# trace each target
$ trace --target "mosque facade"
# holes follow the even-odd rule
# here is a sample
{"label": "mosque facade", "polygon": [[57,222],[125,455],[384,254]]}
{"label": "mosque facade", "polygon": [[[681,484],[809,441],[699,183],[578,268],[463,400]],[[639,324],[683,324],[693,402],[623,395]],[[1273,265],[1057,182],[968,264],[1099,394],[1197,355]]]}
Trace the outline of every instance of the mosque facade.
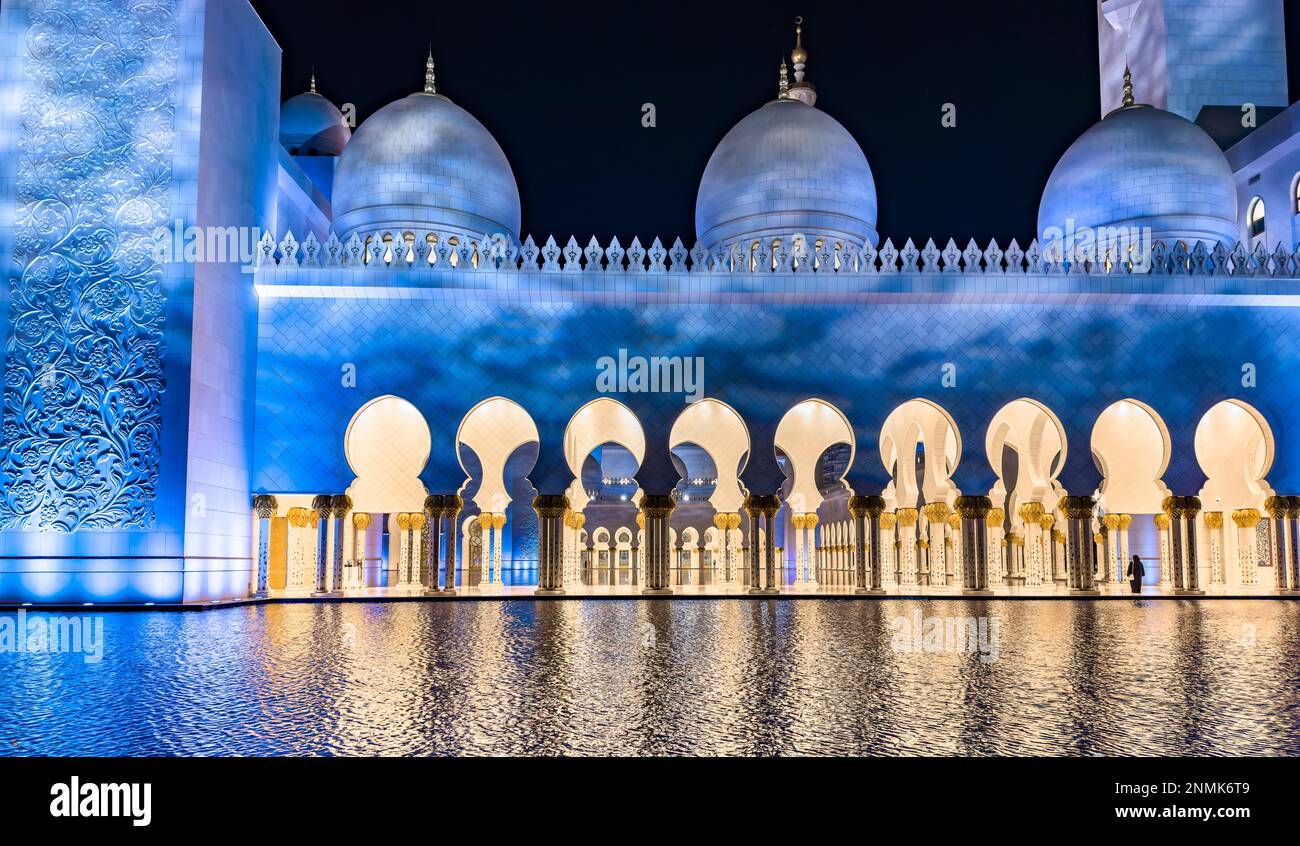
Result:
{"label": "mosque facade", "polygon": [[1101,115],[1062,155],[1043,190],[1037,232],[1023,241],[916,240],[879,233],[876,184],[861,146],[817,96],[802,24],[768,99],[721,138],[699,181],[694,236],[601,242],[525,232],[514,171],[495,138],[439,86],[432,55],[415,90],[353,126],[317,86],[280,104],[280,48],[245,0],[13,0],[0,11],[0,253],[10,275],[0,316],[5,384],[0,470],[0,603],[202,604],[255,597],[420,595],[773,594],[1096,596],[1130,591],[1128,562],[1141,559],[1147,595],[1300,594],[1300,396],[1293,378],[1300,355],[1300,112],[1289,105],[1281,0],[1107,0],[1098,4]]}

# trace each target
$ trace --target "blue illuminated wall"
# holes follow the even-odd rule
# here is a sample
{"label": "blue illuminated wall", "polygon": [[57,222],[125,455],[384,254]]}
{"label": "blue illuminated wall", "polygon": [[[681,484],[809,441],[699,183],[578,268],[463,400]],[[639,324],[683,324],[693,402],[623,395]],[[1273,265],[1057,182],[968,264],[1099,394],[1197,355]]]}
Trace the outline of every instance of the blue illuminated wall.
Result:
{"label": "blue illuminated wall", "polygon": [[[495,393],[519,401],[543,432],[542,457],[561,452],[558,438],[548,441],[595,392],[596,360],[624,348],[632,355],[703,356],[706,394],[735,405],[751,428],[773,427],[788,408],[810,395],[825,398],[843,410],[859,434],[858,461],[878,465],[878,427],[896,405],[916,395],[933,399],[954,414],[965,443],[955,480],[966,492],[986,492],[995,479],[982,450],[988,423],[1003,404],[1022,395],[1038,399],[1057,412],[1067,430],[1071,461],[1061,480],[1071,492],[1090,493],[1096,483],[1088,453],[1092,423],[1109,404],[1129,396],[1149,403],[1162,415],[1171,433],[1173,457],[1164,479],[1176,493],[1195,494],[1204,481],[1193,455],[1193,434],[1202,415],[1219,400],[1236,396],[1259,409],[1272,424],[1278,452],[1269,481],[1282,491],[1300,489],[1300,443],[1291,423],[1300,409],[1293,373],[1300,360],[1300,311],[1275,305],[1295,282],[1268,278],[1021,276],[860,277],[836,274],[704,276],[632,274],[460,273],[303,269],[261,275],[255,490],[313,493],[342,491],[352,480],[341,449],[347,422],[365,400],[392,392],[420,408],[433,432],[433,453],[423,478],[430,491],[449,492],[465,478],[452,453],[457,424],[472,404]],[[684,405],[681,396],[613,395],[640,412],[652,450],[666,451],[667,432]],[[940,381],[945,363],[956,364],[956,387],[944,388]],[[339,369],[355,364],[357,387],[342,387]],[[1242,366],[1256,366],[1257,387],[1242,387]]]}
{"label": "blue illuminated wall", "polygon": [[177,219],[188,225],[272,225],[279,51],[247,3],[194,0],[13,0],[0,13],[0,259],[6,271],[2,324],[5,355],[4,439],[0,451],[0,601],[177,601],[243,594],[250,560],[247,506],[251,421],[247,413],[252,373],[254,311],[250,278],[236,266],[165,264],[155,258],[150,234]]}

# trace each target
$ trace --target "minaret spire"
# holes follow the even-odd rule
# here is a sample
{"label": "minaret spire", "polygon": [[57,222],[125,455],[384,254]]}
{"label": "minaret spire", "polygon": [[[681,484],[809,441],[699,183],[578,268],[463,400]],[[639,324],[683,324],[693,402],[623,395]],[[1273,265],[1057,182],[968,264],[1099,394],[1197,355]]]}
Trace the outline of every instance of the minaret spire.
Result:
{"label": "minaret spire", "polygon": [[788,89],[789,85],[787,66],[783,54],[782,56],[779,71],[779,80],[778,99],[789,99]]}
{"label": "minaret spire", "polygon": [[434,62],[430,43],[428,56],[426,61],[425,78],[423,93],[428,94],[436,94]]}
{"label": "minaret spire", "polygon": [[317,94],[317,88],[316,77],[313,66],[311,73],[310,82],[309,93]]}
{"label": "minaret spire", "polygon": [[796,43],[791,55],[795,82],[788,86],[787,99],[796,99],[810,106],[814,105],[816,100],[815,88],[805,80],[806,72],[807,51],[802,47],[802,26],[803,20],[801,16],[795,18],[796,32]]}
{"label": "minaret spire", "polygon": [[1135,105],[1135,100],[1133,92],[1132,75],[1129,67],[1126,62],[1123,78],[1123,95],[1121,107],[1127,108]]}

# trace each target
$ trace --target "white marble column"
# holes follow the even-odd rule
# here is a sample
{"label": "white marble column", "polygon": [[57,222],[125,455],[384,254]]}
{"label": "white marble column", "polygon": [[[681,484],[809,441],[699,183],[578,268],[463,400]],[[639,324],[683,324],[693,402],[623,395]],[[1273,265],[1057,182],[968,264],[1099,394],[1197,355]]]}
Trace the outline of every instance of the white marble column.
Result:
{"label": "white marble column", "polygon": [[916,585],[918,572],[916,527],[918,520],[918,511],[914,508],[904,508],[897,511],[898,535],[898,568],[900,585],[911,587]]}
{"label": "white marble column", "polygon": [[992,508],[986,518],[987,572],[989,585],[1000,585],[1005,583],[1006,568],[1004,559],[1005,549],[1004,530],[1005,510],[1001,508]]}
{"label": "white marble column", "polygon": [[935,502],[924,505],[923,512],[926,518],[929,537],[929,581],[931,585],[947,587],[948,583],[948,574],[947,547],[945,543],[945,531],[950,507],[944,502]]}
{"label": "white marble column", "polygon": [[893,585],[898,584],[896,537],[897,514],[890,512],[883,512],[880,517],[880,535],[876,540],[880,543],[882,568],[882,583]]}
{"label": "white marble column", "polygon": [[1262,518],[1260,511],[1252,508],[1234,510],[1231,517],[1237,527],[1239,583],[1244,587],[1255,587],[1258,583],[1258,568],[1256,560],[1256,545],[1257,527]]}
{"label": "white marble column", "polygon": [[806,523],[804,514],[798,513],[791,516],[791,523],[793,528],[796,576],[795,584],[802,586],[807,580],[804,562],[805,532]]}

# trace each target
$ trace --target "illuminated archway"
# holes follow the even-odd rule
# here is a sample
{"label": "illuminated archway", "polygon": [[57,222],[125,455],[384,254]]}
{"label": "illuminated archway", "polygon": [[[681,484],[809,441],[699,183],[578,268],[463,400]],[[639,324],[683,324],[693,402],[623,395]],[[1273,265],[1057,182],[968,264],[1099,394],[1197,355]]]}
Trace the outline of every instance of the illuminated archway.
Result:
{"label": "illuminated archway", "polygon": [[353,415],[344,434],[344,447],[346,459],[355,476],[347,491],[356,512],[387,513],[422,511],[426,490],[419,478],[430,456],[431,442],[430,430],[423,416],[413,404],[397,396],[385,395],[369,401]]}
{"label": "illuminated archway", "polygon": [[1171,439],[1164,421],[1153,407],[1135,399],[1127,398],[1108,406],[1097,419],[1091,432],[1091,449],[1103,475],[1100,491],[1101,501],[1107,512],[1150,515],[1160,513],[1163,501],[1171,492],[1161,479],[1171,460]]}

